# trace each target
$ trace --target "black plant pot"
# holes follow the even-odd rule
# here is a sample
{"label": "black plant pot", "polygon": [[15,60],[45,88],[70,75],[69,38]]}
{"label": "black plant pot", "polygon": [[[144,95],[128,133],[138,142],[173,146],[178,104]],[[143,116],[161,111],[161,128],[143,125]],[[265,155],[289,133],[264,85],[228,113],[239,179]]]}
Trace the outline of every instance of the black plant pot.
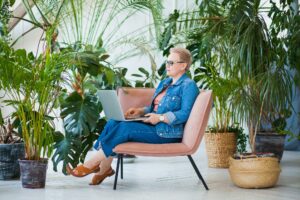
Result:
{"label": "black plant pot", "polygon": [[18,179],[20,176],[20,169],[18,159],[23,159],[25,155],[24,144],[25,143],[16,143],[14,144],[0,144],[0,180]]}
{"label": "black plant pot", "polygon": [[284,149],[285,139],[286,135],[281,135],[274,132],[268,132],[270,133],[263,132],[261,132],[256,135],[255,144],[255,151],[258,152],[268,152],[273,153],[278,157],[279,161],[281,160],[283,153]]}
{"label": "black plant pot", "polygon": [[19,160],[20,165],[21,175],[22,186],[25,188],[44,188],[45,186],[47,169],[48,165],[48,159],[42,159],[40,160]]}

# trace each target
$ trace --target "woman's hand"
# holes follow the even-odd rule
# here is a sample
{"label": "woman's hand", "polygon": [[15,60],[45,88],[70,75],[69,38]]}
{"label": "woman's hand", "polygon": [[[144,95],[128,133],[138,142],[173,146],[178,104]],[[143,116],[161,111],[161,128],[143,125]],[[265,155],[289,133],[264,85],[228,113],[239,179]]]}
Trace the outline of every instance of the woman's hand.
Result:
{"label": "woman's hand", "polygon": [[155,125],[160,122],[160,118],[159,120],[160,114],[150,113],[146,114],[145,116],[149,117],[147,119],[143,120],[143,122],[153,124],[151,125]]}
{"label": "woman's hand", "polygon": [[142,116],[144,113],[144,109],[142,108],[131,108],[127,110],[125,114],[124,113],[125,118],[134,118]]}

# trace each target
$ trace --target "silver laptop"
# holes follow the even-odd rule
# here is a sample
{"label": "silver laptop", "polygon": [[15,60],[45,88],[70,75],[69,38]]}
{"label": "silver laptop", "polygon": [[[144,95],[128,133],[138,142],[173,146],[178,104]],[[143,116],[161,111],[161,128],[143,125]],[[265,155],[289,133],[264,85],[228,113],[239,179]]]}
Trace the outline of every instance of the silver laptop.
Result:
{"label": "silver laptop", "polygon": [[97,93],[99,99],[101,103],[105,114],[108,119],[112,119],[118,121],[141,121],[146,119],[149,117],[142,117],[126,119],[122,110],[121,105],[118,98],[117,93],[115,90],[99,90]]}

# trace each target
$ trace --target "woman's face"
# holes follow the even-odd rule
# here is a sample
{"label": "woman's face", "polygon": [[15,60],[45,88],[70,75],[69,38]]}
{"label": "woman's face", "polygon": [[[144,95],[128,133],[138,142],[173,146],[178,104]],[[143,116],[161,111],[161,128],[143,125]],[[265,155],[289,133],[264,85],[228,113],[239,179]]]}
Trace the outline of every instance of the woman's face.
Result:
{"label": "woman's face", "polygon": [[166,60],[166,65],[167,75],[171,77],[176,78],[180,77],[181,75],[185,73],[185,70],[187,63],[184,63],[181,59],[180,61],[180,56],[176,53],[171,53],[168,57],[167,62]]}

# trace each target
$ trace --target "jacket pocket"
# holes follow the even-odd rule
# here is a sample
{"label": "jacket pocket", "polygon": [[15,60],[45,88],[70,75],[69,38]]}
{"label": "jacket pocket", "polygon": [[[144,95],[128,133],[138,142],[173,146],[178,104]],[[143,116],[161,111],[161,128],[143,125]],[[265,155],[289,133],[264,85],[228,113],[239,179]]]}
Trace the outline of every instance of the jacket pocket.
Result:
{"label": "jacket pocket", "polygon": [[179,96],[173,95],[172,96],[168,96],[166,100],[168,110],[172,111],[179,110],[180,108],[181,102],[181,98]]}

